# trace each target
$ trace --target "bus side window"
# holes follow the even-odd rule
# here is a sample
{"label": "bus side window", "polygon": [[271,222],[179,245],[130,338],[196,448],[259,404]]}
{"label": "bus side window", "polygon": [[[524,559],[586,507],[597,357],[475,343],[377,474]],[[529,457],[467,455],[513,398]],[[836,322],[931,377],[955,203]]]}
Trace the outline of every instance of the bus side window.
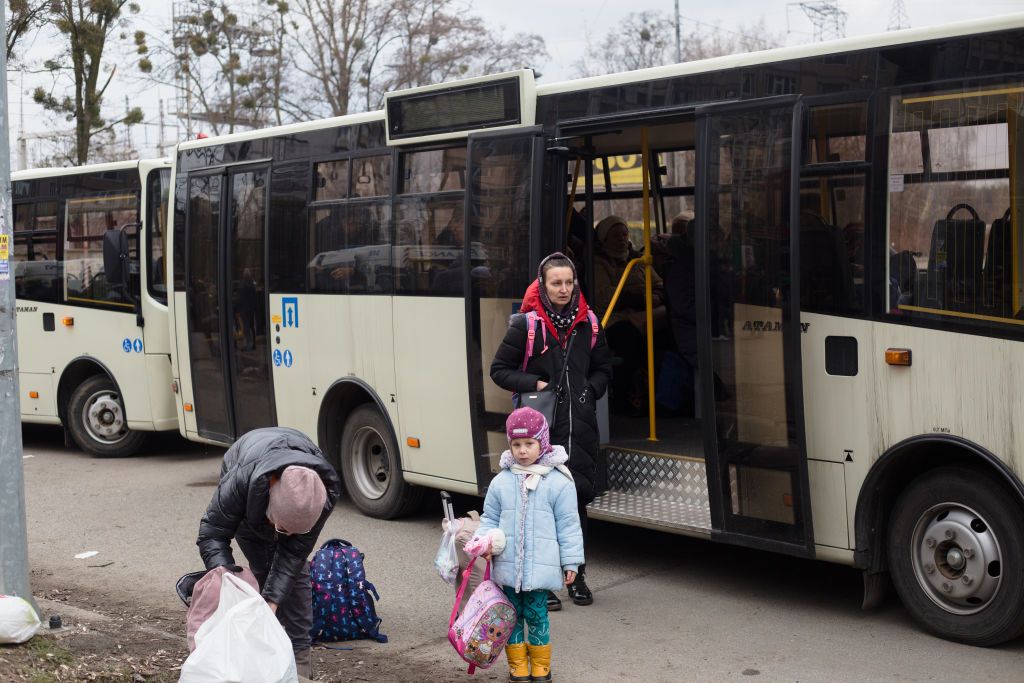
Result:
{"label": "bus side window", "polygon": [[37,202],[33,203],[19,203],[14,206],[14,233],[13,262],[15,277],[16,297],[41,302],[56,303],[59,297],[61,274],[61,264],[57,259],[57,202]]}
{"label": "bus side window", "polygon": [[1022,179],[1011,161],[1010,132],[1023,124],[1024,98],[1019,82],[997,86],[897,95],[892,98],[888,187],[889,195],[888,240],[890,255],[888,282],[893,313],[905,316],[944,317],[966,325],[989,326],[1000,318],[1018,318],[1023,282],[1013,282],[1013,268],[1005,267],[1020,257],[1013,252],[1015,230],[1012,198],[1022,194]]}

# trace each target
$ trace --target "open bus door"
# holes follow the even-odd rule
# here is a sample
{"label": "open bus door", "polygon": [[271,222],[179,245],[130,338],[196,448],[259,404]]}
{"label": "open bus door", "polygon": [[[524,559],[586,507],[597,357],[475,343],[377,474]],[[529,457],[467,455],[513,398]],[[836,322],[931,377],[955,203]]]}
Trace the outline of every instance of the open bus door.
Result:
{"label": "open bus door", "polygon": [[803,105],[797,96],[698,108],[697,186],[696,191],[698,313],[704,437],[713,539],[803,556],[814,554],[802,405],[801,342],[798,252],[799,223],[798,180]]}
{"label": "open bus door", "polygon": [[[491,361],[506,332],[510,315],[519,309],[524,292],[532,279],[541,256],[541,184],[544,166],[544,141],[540,126],[512,130],[477,133],[469,136],[467,171],[465,253],[470,255],[465,268],[468,363],[475,453],[496,455],[508,447],[503,424],[512,407],[509,393],[492,382],[489,375]],[[487,458],[476,458],[477,482],[482,489],[492,476],[491,463]]]}

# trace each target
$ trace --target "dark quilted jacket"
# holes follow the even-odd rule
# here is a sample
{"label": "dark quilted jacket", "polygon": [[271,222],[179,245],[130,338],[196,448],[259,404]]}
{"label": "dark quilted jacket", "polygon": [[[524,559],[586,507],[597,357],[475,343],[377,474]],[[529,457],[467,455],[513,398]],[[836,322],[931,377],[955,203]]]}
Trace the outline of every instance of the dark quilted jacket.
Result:
{"label": "dark quilted jacket", "polygon": [[[583,316],[578,318],[571,330],[577,334],[571,349],[567,378],[568,390],[556,409],[555,424],[551,425],[551,443],[564,446],[569,454],[568,468],[572,471],[580,499],[585,503],[593,499],[599,438],[595,403],[606,391],[611,375],[610,351],[603,330],[599,327],[597,343],[591,348],[592,327],[585,314],[586,308],[581,308]],[[548,349],[545,353],[540,328],[536,333],[533,353],[525,372],[521,371],[527,340],[526,315],[518,314],[513,316],[505,336],[494,357],[489,374],[497,385],[511,392],[534,391],[538,380],[555,382],[563,365],[564,351],[551,329],[547,330]],[[570,428],[570,396],[572,404]]]}
{"label": "dark quilted jacket", "polygon": [[[266,552],[262,558],[249,558],[254,565],[261,564],[270,569],[261,593],[267,600],[279,603],[290,593],[294,579],[315,547],[318,537],[340,494],[340,480],[317,446],[299,431],[287,428],[263,428],[248,432],[232,445],[225,454],[219,484],[200,523],[197,545],[207,568],[235,564],[231,549],[231,540],[236,537],[246,539]],[[319,473],[327,492],[327,500],[321,517],[311,530],[303,535],[279,536],[266,518],[270,476],[292,465],[307,467]]]}

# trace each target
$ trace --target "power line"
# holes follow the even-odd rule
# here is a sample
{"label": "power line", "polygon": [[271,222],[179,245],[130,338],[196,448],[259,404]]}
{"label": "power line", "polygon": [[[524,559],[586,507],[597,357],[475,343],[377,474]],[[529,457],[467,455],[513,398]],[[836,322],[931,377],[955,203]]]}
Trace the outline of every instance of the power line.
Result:
{"label": "power line", "polygon": [[844,38],[847,13],[839,8],[837,0],[818,0],[805,2],[792,2],[787,4],[787,18],[789,7],[798,7],[808,18],[814,27],[814,41],[820,41]]}

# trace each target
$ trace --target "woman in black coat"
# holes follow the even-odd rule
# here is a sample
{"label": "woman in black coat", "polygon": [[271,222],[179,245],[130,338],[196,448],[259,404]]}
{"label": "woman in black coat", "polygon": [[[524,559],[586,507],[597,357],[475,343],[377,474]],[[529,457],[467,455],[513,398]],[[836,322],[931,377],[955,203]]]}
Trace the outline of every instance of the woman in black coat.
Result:
{"label": "woman in black coat", "polygon": [[[587,527],[586,505],[594,499],[599,436],[595,403],[605,392],[611,376],[610,351],[595,314],[591,312],[578,287],[575,267],[570,259],[557,251],[543,260],[538,269],[538,277],[526,291],[519,314],[512,317],[508,330],[492,362],[490,376],[498,386],[516,393],[538,391],[559,379],[569,349],[568,367],[553,422],[550,426],[551,443],[564,446],[569,455],[568,465],[576,485],[580,520],[585,538]],[[591,604],[594,598],[585,581],[585,565],[581,565],[575,581],[568,588],[573,603],[583,605]],[[527,314],[532,312],[537,316],[533,349],[524,371],[523,364],[528,339]],[[549,609],[559,609],[561,605],[556,596],[549,594]]]}

